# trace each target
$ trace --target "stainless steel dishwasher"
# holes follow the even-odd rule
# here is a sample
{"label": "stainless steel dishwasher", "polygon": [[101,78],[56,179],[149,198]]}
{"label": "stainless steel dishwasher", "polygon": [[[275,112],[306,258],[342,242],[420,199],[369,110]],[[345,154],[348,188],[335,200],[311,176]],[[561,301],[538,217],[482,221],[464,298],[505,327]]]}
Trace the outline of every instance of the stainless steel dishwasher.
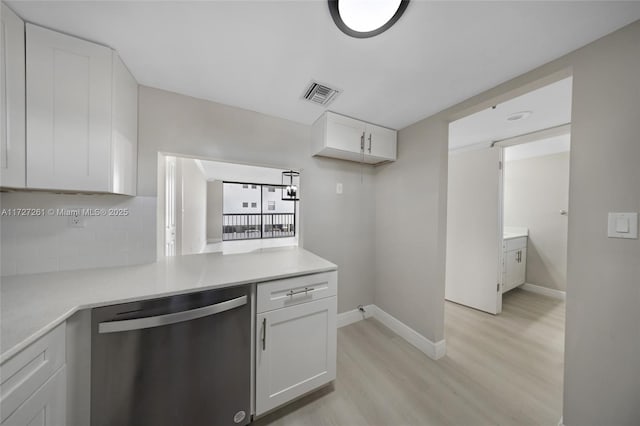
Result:
{"label": "stainless steel dishwasher", "polygon": [[251,356],[251,293],[248,285],[143,301],[92,309],[91,426],[206,426],[245,425],[250,422]]}

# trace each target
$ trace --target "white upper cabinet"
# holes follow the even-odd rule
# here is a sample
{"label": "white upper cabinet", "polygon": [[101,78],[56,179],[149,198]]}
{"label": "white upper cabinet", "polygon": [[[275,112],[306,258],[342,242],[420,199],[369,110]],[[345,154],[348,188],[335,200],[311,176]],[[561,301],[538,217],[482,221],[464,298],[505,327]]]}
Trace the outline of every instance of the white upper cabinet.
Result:
{"label": "white upper cabinet", "polygon": [[316,155],[374,164],[389,161],[395,161],[396,157],[397,137],[397,132],[393,130],[330,112],[326,112],[312,125],[312,155]]}
{"label": "white upper cabinet", "polygon": [[0,80],[1,123],[0,138],[0,186],[15,188],[24,188],[26,176],[25,165],[25,53],[24,30],[24,22],[1,2],[0,25]]}
{"label": "white upper cabinet", "polygon": [[27,23],[26,27],[27,183],[28,188],[115,193],[136,195],[137,114],[137,84],[114,51],[107,47],[33,25]]}
{"label": "white upper cabinet", "polygon": [[112,139],[111,166],[111,187],[110,192],[122,194],[135,195],[137,186],[137,145],[138,123],[138,84],[115,51],[113,57],[113,80],[112,121],[111,135]]}

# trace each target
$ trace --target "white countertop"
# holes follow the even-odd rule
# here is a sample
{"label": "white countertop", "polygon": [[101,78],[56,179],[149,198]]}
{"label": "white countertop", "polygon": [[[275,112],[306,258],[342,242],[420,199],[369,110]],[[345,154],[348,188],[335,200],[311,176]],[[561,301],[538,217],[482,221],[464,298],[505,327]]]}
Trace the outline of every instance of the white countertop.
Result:
{"label": "white countertop", "polygon": [[0,363],[5,361],[79,310],[94,307],[242,284],[266,281],[300,275],[336,270],[336,265],[306,250],[296,247],[264,249],[244,254],[223,255],[216,253],[171,257],[152,264],[123,267],[106,268],[2,277],[0,288]]}

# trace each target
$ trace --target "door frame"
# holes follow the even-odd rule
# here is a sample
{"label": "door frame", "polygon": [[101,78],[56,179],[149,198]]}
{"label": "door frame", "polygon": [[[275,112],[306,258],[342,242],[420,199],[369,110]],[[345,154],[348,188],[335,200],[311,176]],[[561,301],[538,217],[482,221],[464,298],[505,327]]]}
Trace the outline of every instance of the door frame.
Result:
{"label": "door frame", "polygon": [[[499,299],[499,314],[502,310],[502,291],[504,284],[502,270],[502,264],[504,260],[504,254],[502,248],[502,238],[504,215],[504,148],[533,141],[533,140],[560,135],[571,131],[571,122],[560,125],[523,134],[500,140],[484,143],[480,143],[461,148],[463,150],[497,147],[501,147],[500,162],[499,193],[499,219],[500,244],[498,269],[499,273],[498,282],[500,286]],[[529,82],[500,94],[476,103],[469,102],[469,106],[446,117],[447,141],[446,159],[448,164],[450,154],[449,147],[449,127],[451,123],[495,105],[499,104],[567,78],[573,78],[573,70],[569,67],[552,73],[533,81]],[[445,230],[445,244],[448,244],[448,236]],[[570,162],[573,150],[569,150]],[[447,189],[448,187],[448,170],[447,172]],[[569,226],[571,219],[567,217]],[[446,210],[448,215],[448,201]],[[446,285],[446,274],[445,276],[445,287]],[[569,199],[571,195],[569,191]]]}

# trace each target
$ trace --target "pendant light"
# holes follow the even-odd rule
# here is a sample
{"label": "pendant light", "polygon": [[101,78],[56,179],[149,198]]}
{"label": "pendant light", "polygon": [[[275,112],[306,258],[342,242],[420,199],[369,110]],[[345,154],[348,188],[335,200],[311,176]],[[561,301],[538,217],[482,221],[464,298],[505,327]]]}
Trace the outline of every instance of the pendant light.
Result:
{"label": "pendant light", "polygon": [[282,171],[282,195],[281,199],[284,201],[299,201],[299,179],[300,173],[296,171],[290,170],[288,171]]}

